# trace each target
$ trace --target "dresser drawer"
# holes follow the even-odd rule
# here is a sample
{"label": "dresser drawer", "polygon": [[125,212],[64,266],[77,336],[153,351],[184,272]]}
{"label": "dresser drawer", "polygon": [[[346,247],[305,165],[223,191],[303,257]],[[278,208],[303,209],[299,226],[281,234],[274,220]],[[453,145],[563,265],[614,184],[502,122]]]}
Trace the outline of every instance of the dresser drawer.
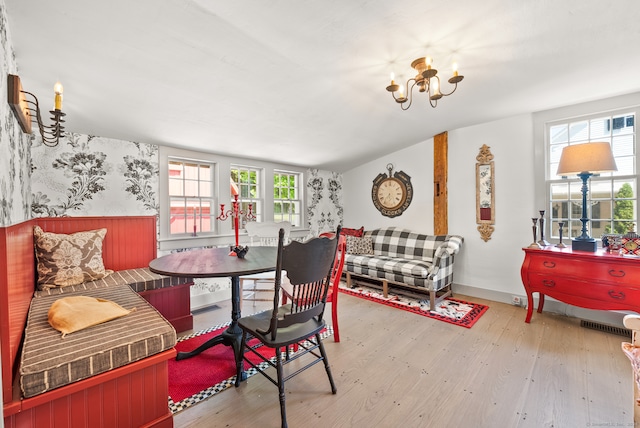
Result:
{"label": "dresser drawer", "polygon": [[613,282],[619,284],[640,285],[640,260],[618,259],[619,263],[611,263],[611,259],[601,259],[595,257],[591,260],[570,259],[555,257],[552,255],[537,255],[531,256],[529,267],[529,272],[550,275],[577,277],[583,280],[591,280],[607,282]]}
{"label": "dresser drawer", "polygon": [[569,276],[582,277],[588,272],[593,264],[587,261],[579,260],[564,260],[557,257],[553,257],[553,254],[549,255],[542,254],[536,255],[538,254],[530,256],[529,272],[532,272],[550,275]]}
{"label": "dresser drawer", "polygon": [[[603,283],[586,281],[572,278],[538,274],[530,274],[529,278],[531,289],[552,297],[556,294],[561,294],[566,298],[568,296],[574,296],[601,302],[607,302],[618,305],[618,304],[636,306],[640,306],[640,287],[632,286],[622,286],[611,283]],[[569,301],[565,303],[573,303]]]}

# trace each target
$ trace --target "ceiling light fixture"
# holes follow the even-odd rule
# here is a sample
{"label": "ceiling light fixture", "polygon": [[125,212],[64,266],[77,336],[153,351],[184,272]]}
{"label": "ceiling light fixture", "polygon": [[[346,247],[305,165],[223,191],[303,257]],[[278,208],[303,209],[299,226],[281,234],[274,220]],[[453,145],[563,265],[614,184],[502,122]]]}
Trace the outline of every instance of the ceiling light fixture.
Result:
{"label": "ceiling light fixture", "polygon": [[464,76],[459,75],[456,62],[453,65],[453,75],[448,80],[449,83],[455,85],[449,94],[441,92],[440,77],[437,75],[438,71],[431,66],[432,60],[430,57],[422,57],[413,61],[410,66],[418,72],[416,76],[407,80],[406,86],[407,90],[406,96],[402,85],[397,85],[394,80],[394,73],[391,73],[391,84],[385,88],[392,94],[395,101],[400,104],[401,110],[407,110],[411,106],[413,99],[413,88],[417,85],[420,92],[426,92],[428,96],[430,105],[434,108],[437,106],[437,101],[444,96],[448,96],[454,93],[457,88],[457,84],[463,80]]}
{"label": "ceiling light fixture", "polygon": [[[63,86],[59,81],[54,86],[54,110],[50,110],[52,123],[51,125],[44,125],[42,121],[38,100],[34,94],[23,90],[19,76],[8,74],[8,102],[12,109],[14,114],[18,121],[23,132],[31,135],[32,129],[31,123],[35,121],[38,125],[43,144],[50,147],[58,145],[60,138],[64,136],[63,118],[66,114],[61,111]],[[33,100],[27,99],[27,95],[33,98]]]}

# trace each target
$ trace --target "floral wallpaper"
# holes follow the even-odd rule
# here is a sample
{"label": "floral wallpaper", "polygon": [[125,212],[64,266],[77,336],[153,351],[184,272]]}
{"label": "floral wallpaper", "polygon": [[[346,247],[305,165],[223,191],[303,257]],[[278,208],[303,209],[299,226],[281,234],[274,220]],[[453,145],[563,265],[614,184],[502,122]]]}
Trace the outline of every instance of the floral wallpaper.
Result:
{"label": "floral wallpaper", "polygon": [[30,219],[30,164],[31,160],[30,147],[30,136],[23,133],[8,104],[7,91],[7,74],[18,74],[14,51],[12,45],[4,0],[0,0],[0,106],[0,135],[0,170],[0,226],[8,226]]}
{"label": "floral wallpaper", "polygon": [[59,216],[126,215],[154,215],[158,213],[158,146],[79,134],[69,133],[55,148],[44,146],[36,137],[31,151],[32,161],[32,197],[31,210],[33,217]]}
{"label": "floral wallpaper", "polygon": [[322,232],[335,230],[343,222],[342,175],[335,172],[314,169],[309,170],[307,185],[307,215],[308,225],[312,236],[316,236]]}

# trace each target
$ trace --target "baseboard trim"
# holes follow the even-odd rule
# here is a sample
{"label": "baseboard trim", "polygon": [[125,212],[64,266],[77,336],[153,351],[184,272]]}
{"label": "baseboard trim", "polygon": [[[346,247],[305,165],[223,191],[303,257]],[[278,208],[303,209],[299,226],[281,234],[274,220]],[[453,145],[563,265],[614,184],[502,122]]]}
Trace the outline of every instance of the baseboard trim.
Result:
{"label": "baseboard trim", "polygon": [[[616,311],[592,310],[566,304],[546,296],[545,298],[544,311],[595,322],[615,326],[623,327],[623,318],[625,315],[634,312]],[[519,296],[526,306],[527,301],[526,294],[509,293],[464,285],[454,283],[453,288],[454,296],[458,294],[485,299],[508,304],[511,304],[513,296]],[[534,296],[534,310],[538,304],[537,292]],[[527,312],[523,311],[523,322]],[[535,311],[531,320],[535,319],[536,313]]]}

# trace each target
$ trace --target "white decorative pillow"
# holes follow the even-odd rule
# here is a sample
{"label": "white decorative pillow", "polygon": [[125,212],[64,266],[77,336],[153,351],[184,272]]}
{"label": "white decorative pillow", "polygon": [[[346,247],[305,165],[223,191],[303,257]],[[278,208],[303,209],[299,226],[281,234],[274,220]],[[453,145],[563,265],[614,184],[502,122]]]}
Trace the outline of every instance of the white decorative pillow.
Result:
{"label": "white decorative pillow", "polygon": [[349,254],[353,254],[374,255],[373,250],[372,239],[369,237],[357,237],[349,235],[346,235],[346,252]]}
{"label": "white decorative pillow", "polygon": [[54,287],[75,285],[103,278],[114,271],[105,269],[102,257],[102,244],[107,231],[105,228],[97,230],[79,232],[67,235],[43,231],[39,226],[34,226],[34,241],[38,278],[38,289],[43,290]]}

